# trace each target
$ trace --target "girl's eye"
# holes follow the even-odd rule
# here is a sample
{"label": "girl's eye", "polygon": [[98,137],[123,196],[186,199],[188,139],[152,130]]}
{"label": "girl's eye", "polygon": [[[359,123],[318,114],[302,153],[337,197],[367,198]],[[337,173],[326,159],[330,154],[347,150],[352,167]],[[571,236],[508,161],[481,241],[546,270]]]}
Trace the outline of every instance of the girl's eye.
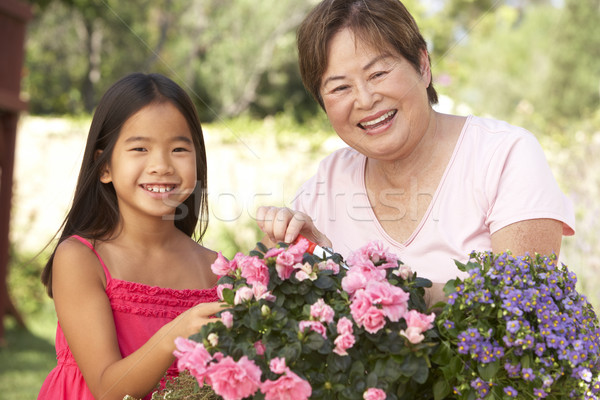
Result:
{"label": "girl's eye", "polygon": [[175,152],[190,152],[190,150],[186,148],[180,147],[178,148],[176,148],[172,151]]}
{"label": "girl's eye", "polygon": [[139,152],[143,152],[147,151],[146,148],[140,147],[136,147],[138,148],[133,148],[129,150],[132,151]]}

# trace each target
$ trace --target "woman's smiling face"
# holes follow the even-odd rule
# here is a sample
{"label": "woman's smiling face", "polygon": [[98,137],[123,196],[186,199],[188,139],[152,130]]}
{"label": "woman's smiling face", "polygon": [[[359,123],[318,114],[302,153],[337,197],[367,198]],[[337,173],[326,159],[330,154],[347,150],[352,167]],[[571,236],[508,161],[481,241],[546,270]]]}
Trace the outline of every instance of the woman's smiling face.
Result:
{"label": "woman's smiling face", "polygon": [[395,52],[382,52],[357,38],[350,29],[342,29],[331,38],[328,49],[328,63],[321,82],[321,94],[328,117],[335,131],[347,144],[368,157],[385,161],[391,161],[403,158],[410,154],[421,139],[429,124],[431,108],[426,90],[430,82],[428,55],[424,50],[421,61],[421,72],[416,71],[412,64]]}

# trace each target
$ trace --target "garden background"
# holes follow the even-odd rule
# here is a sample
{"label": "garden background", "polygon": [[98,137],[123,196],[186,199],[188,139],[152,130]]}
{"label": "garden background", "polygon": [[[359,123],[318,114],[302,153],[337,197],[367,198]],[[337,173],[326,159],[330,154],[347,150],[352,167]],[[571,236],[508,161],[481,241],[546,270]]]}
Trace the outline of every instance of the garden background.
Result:
{"label": "garden background", "polygon": [[[20,329],[10,317],[5,319],[7,347],[0,348],[0,391],[5,399],[34,399],[47,372],[55,365],[53,340],[56,321],[52,304],[45,294],[39,279],[47,243],[53,238],[71,201],[92,110],[106,88],[124,74],[135,71],[164,73],[186,88],[195,101],[203,123],[208,154],[210,223],[203,244],[231,256],[238,251],[247,252],[261,236],[252,220],[257,206],[265,204],[284,205],[290,202],[298,185],[313,173],[320,158],[343,145],[330,128],[325,117],[302,87],[296,65],[295,28],[315,0],[140,0],[124,2],[113,0],[32,0],[34,16],[28,27],[22,92],[29,102],[29,113],[21,116],[17,139],[14,194],[11,227],[12,254],[9,279],[10,295],[27,322],[27,330]],[[430,46],[435,87],[441,95],[440,110],[464,115],[469,113],[503,119],[531,130],[540,141],[559,184],[575,204],[577,235],[565,239],[560,257],[579,277],[579,290],[587,295],[598,311],[600,307],[600,234],[596,226],[600,216],[600,64],[600,0],[408,0],[404,2],[417,19]]]}

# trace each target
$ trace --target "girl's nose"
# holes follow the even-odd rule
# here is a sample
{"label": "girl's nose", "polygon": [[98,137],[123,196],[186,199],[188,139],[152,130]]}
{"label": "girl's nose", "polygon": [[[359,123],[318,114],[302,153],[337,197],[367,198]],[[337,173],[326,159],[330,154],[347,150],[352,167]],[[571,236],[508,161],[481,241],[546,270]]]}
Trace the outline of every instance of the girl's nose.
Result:
{"label": "girl's nose", "polygon": [[150,173],[153,174],[166,175],[170,175],[174,172],[174,168],[171,162],[170,158],[167,154],[163,154],[163,152],[156,152],[151,156],[148,168]]}

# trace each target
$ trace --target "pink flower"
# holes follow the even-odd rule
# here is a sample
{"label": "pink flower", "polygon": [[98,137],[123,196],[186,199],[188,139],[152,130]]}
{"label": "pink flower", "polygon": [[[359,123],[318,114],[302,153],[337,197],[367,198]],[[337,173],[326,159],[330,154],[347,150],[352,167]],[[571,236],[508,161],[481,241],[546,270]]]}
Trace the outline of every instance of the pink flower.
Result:
{"label": "pink flower", "polygon": [[350,306],[351,314],[358,327],[363,326],[368,333],[376,333],[385,326],[385,314],[383,310],[376,307],[373,303],[365,290],[361,289],[355,293]]}
{"label": "pink flower", "polygon": [[316,301],[313,305],[311,305],[310,311],[311,317],[312,317],[322,322],[327,323],[332,323],[335,313],[331,307],[325,303],[322,298]]}
{"label": "pink flower", "polygon": [[256,283],[252,285],[252,289],[254,297],[257,300],[263,299],[263,298],[269,301],[275,301],[276,297],[272,295],[270,291],[268,291],[266,286],[260,283]]}
{"label": "pink flower", "polygon": [[346,350],[352,347],[355,343],[355,338],[353,334],[353,324],[351,320],[343,316],[338,322],[337,327],[337,332],[339,335],[334,341],[335,347],[333,351],[337,354],[343,356],[348,354]]}
{"label": "pink flower", "polygon": [[321,334],[325,339],[327,338],[325,326],[321,323],[317,321],[308,321],[304,320],[306,321],[300,321],[299,324],[299,330],[300,332],[304,332],[307,328]]}
{"label": "pink flower", "polygon": [[283,280],[289,279],[294,269],[293,267],[295,263],[293,254],[285,252],[278,254],[276,261],[276,270],[280,279]]}
{"label": "pink flower", "polygon": [[392,285],[387,282],[368,282],[365,290],[372,303],[380,306],[385,314],[391,321],[396,322],[407,312],[408,306],[408,302],[410,295],[398,287]]}
{"label": "pink flower", "polygon": [[242,286],[236,290],[234,300],[234,304],[237,305],[250,300],[253,298],[253,291],[250,287],[244,286]]}
{"label": "pink flower", "polygon": [[221,313],[221,320],[227,329],[230,329],[233,325],[233,315],[232,313],[228,311],[225,311]]}
{"label": "pink flower", "polygon": [[417,344],[424,340],[424,335],[422,335],[422,333],[421,329],[414,327],[409,327],[405,330],[400,330],[399,334],[407,338],[409,342],[413,344]]}
{"label": "pink flower", "polygon": [[309,383],[301,378],[289,369],[287,369],[286,373],[274,381],[268,380],[261,385],[261,390],[265,395],[265,400],[306,400],[312,395],[312,389]]}
{"label": "pink flower", "polygon": [[179,337],[175,339],[176,350],[172,353],[177,357],[177,367],[180,372],[187,369],[197,379],[200,384],[203,384],[204,379],[207,369],[207,365],[212,359],[212,357],[202,344],[182,337]]}
{"label": "pink flower", "polygon": [[241,270],[241,276],[245,278],[248,284],[251,285],[257,283],[267,286],[269,282],[269,273],[268,268],[265,264],[264,261],[255,256],[244,256],[237,259],[238,256],[236,255],[238,266]]}
{"label": "pink flower", "polygon": [[348,355],[347,350],[352,347],[355,343],[355,339],[354,335],[344,334],[337,336],[334,342],[335,348],[334,346],[333,352],[341,356]]}
{"label": "pink flower", "polygon": [[406,322],[408,327],[415,327],[421,329],[421,331],[425,331],[430,329],[433,327],[433,323],[435,319],[435,315],[433,312],[429,315],[423,314],[415,310],[410,310],[403,316]]}
{"label": "pink flower", "polygon": [[206,381],[218,395],[222,396],[224,400],[241,400],[256,393],[260,385],[261,371],[259,367],[255,365],[253,361],[244,356],[236,363],[232,357],[228,356],[209,366],[206,373]]}
{"label": "pink flower", "polygon": [[407,330],[401,330],[400,334],[406,337],[411,343],[416,344],[421,342],[424,338],[423,332],[432,328],[433,326],[433,322],[435,318],[435,314],[433,313],[429,315],[422,314],[415,310],[411,310],[405,314],[404,318],[407,324]]}
{"label": "pink flower", "polygon": [[397,269],[392,272],[393,274],[398,276],[405,280],[412,276],[414,274],[409,266],[403,264],[398,267],[398,269]]}
{"label": "pink flower", "polygon": [[373,266],[352,266],[342,281],[342,289],[351,295],[358,290],[365,288],[368,282],[377,281],[384,281],[386,278],[386,272],[382,269],[378,269]]}
{"label": "pink flower", "polygon": [[233,285],[228,283],[224,284],[219,284],[216,289],[218,297],[222,301],[224,300],[223,295],[223,289],[233,289]]}
{"label": "pink flower", "polygon": [[294,265],[294,267],[297,271],[295,275],[295,278],[299,281],[303,281],[307,279],[308,279],[312,281],[316,280],[318,277],[316,273],[317,272],[313,270],[313,266],[308,263],[307,263],[302,264],[298,263]]}
{"label": "pink flower", "polygon": [[264,258],[266,259],[274,257],[276,257],[286,249],[283,248],[275,247],[268,250],[266,254],[265,252]]}
{"label": "pink flower", "polygon": [[273,373],[279,374],[283,374],[287,369],[285,358],[282,358],[276,357],[271,360],[269,365],[270,369]]}
{"label": "pink flower", "polygon": [[368,390],[364,392],[363,397],[364,400],[385,400],[386,396],[385,392],[381,389],[375,388],[369,388]]}
{"label": "pink flower", "polygon": [[333,273],[337,275],[339,273],[340,267],[338,264],[331,259],[327,259],[327,261],[321,262],[318,265],[318,269],[321,271],[325,270],[329,270],[333,271]]}
{"label": "pink flower", "polygon": [[385,314],[382,310],[375,307],[370,307],[367,312],[362,319],[362,323],[366,331],[370,333],[376,333],[380,330],[385,326]]}
{"label": "pink flower", "polygon": [[254,347],[257,355],[261,356],[265,354],[264,353],[266,349],[265,345],[259,340],[254,343]]}
{"label": "pink flower", "polygon": [[228,275],[229,273],[233,271],[232,267],[229,261],[223,256],[221,252],[218,252],[217,258],[211,266],[211,270],[215,275],[222,276]]}
{"label": "pink flower", "polygon": [[340,318],[337,324],[337,333],[342,335],[347,334],[352,334],[353,332],[353,324],[351,320],[346,317],[341,317],[343,318]]}
{"label": "pink flower", "polygon": [[302,238],[294,244],[289,246],[286,252],[294,256],[294,263],[302,263],[304,253],[308,250],[309,244],[308,239]]}
{"label": "pink flower", "polygon": [[353,266],[360,266],[375,267],[375,264],[381,264],[376,267],[384,269],[397,267],[398,258],[395,254],[388,252],[381,242],[377,241],[373,241],[354,252],[350,254],[347,260],[347,264]]}

